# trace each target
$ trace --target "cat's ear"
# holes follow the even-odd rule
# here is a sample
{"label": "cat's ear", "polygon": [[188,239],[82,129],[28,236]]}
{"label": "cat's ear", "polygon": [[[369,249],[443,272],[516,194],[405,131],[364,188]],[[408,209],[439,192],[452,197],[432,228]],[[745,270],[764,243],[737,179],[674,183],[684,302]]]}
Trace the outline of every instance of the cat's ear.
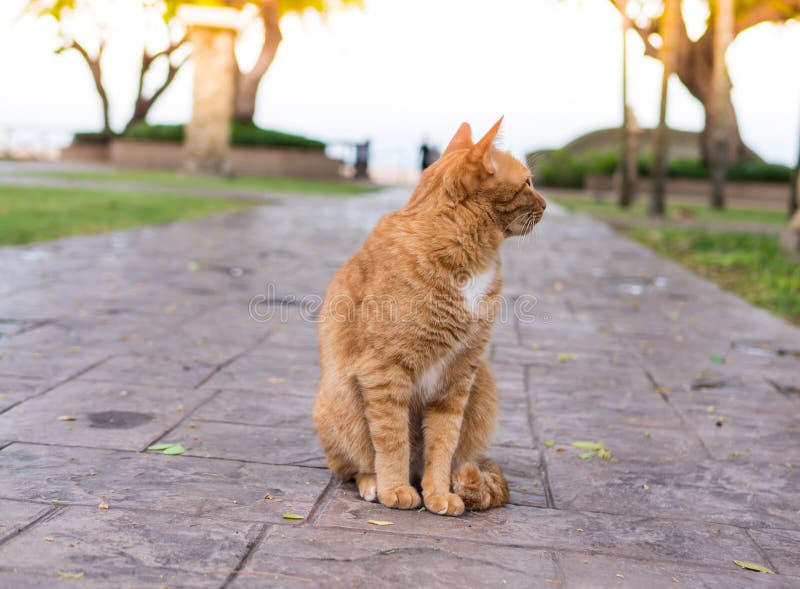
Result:
{"label": "cat's ear", "polygon": [[473,146],[471,126],[467,123],[463,122],[458,129],[445,150],[443,156],[453,151],[461,149],[469,148]]}
{"label": "cat's ear", "polygon": [[496,138],[504,118],[502,116],[485,135],[476,143],[472,149],[472,157],[476,160],[480,160],[485,170],[489,175],[494,174],[496,170],[495,165],[492,159],[491,154],[493,143]]}

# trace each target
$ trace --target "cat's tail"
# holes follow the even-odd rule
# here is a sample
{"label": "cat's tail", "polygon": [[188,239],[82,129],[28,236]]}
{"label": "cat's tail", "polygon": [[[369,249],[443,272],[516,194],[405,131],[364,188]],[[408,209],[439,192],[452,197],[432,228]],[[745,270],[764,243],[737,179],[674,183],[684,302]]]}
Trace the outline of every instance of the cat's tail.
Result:
{"label": "cat's tail", "polygon": [[467,510],[483,510],[504,505],[508,502],[509,496],[508,484],[500,468],[494,460],[485,458],[477,462],[466,462],[454,470],[452,476],[453,492],[461,497]]}

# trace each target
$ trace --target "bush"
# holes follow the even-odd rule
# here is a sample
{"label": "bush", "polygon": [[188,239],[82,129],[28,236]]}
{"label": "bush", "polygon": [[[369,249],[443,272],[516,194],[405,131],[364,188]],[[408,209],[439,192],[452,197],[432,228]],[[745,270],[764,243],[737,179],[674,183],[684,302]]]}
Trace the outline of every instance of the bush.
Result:
{"label": "bush", "polygon": [[[283,147],[322,151],[327,146],[323,142],[300,136],[272,130],[262,129],[255,126],[234,122],[232,126],[232,141],[233,145],[254,146]],[[184,138],[184,125],[149,125],[142,122],[133,126],[123,137],[130,139],[173,142],[181,143]]]}
{"label": "bush", "polygon": [[[548,152],[534,161],[535,176],[538,183],[544,186],[575,188],[583,188],[585,177],[590,174],[611,175],[616,171],[619,161],[619,153],[612,151],[600,152],[588,151],[578,154],[573,154],[562,149]],[[789,182],[792,174],[791,168],[785,166],[755,161],[750,161],[732,165],[726,174],[729,181]],[[677,158],[669,161],[667,165],[667,176],[673,178],[710,179],[711,171],[701,161],[687,158]],[[646,153],[640,156],[636,166],[641,177],[650,177],[652,173],[652,154]]]}
{"label": "bush", "polygon": [[574,156],[564,150],[555,150],[541,156],[534,161],[532,170],[537,183],[545,186],[558,187],[579,188],[583,187],[585,172],[581,162]]}
{"label": "bush", "polygon": [[786,166],[761,162],[744,162],[733,165],[729,169],[727,175],[728,180],[736,181],[784,182],[788,183],[792,175],[792,169]]}

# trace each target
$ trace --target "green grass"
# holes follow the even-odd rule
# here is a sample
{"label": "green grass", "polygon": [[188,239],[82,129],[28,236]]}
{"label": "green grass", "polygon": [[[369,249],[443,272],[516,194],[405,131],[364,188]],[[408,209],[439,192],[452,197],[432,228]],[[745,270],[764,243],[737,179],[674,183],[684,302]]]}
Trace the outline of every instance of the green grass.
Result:
{"label": "green grass", "polygon": [[663,255],[676,260],[702,276],[737,294],[752,303],[784,317],[800,326],[800,263],[792,259],[791,255],[780,246],[777,236],[745,233],[711,232],[700,229],[630,227],[625,230],[626,234]]}
{"label": "green grass", "polygon": [[345,180],[302,179],[281,177],[255,177],[243,176],[228,178],[189,175],[166,171],[134,170],[115,171],[77,171],[24,173],[25,176],[35,176],[70,180],[108,183],[109,188],[114,188],[114,183],[132,183],[168,187],[176,187],[190,189],[243,190],[263,192],[280,192],[302,194],[341,195],[357,195],[376,191],[378,187],[359,184]]}
{"label": "green grass", "polygon": [[259,203],[254,202],[149,193],[39,187],[0,186],[0,245],[16,245],[84,234],[90,234],[142,225],[161,224],[179,220],[191,219],[210,214],[234,211],[254,206]]}
{"label": "green grass", "polygon": [[[666,218],[673,219],[677,217],[693,219],[702,222],[717,223],[755,223],[772,224],[785,226],[788,222],[785,212],[753,209],[742,209],[728,208],[721,211],[715,210],[703,205],[695,204],[668,204]],[[628,209],[619,208],[614,201],[609,199],[598,201],[590,196],[577,195],[573,196],[556,197],[553,200],[570,211],[583,213],[596,217],[609,220],[618,219],[637,219],[647,217],[647,208],[646,199],[641,199]]]}

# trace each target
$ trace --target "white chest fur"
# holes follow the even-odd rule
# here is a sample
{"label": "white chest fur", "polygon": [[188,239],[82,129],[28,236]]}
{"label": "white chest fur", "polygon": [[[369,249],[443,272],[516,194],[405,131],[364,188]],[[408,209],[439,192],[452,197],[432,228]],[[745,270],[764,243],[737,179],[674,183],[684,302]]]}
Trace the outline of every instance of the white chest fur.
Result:
{"label": "white chest fur", "polygon": [[440,392],[443,385],[443,376],[453,360],[462,349],[462,345],[447,352],[443,357],[433,363],[421,376],[418,380],[415,387],[418,392],[422,394],[425,403],[429,402]]}
{"label": "white chest fur", "polygon": [[494,264],[484,272],[471,277],[465,285],[460,288],[467,310],[473,315],[478,315],[482,303],[494,283],[497,272],[497,265]]}

